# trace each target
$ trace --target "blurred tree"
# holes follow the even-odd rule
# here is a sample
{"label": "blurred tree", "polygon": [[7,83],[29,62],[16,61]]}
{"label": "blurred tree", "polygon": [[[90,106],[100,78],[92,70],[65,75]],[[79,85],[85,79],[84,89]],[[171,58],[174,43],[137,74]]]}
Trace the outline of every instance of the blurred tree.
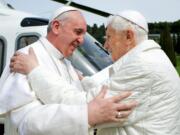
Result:
{"label": "blurred tree", "polygon": [[174,51],[177,52],[176,48],[177,50],[177,34],[175,33],[173,33],[173,35],[172,39],[173,43]]}
{"label": "blurred tree", "polygon": [[170,33],[170,29],[168,23],[165,23],[163,27],[165,28],[163,29],[162,30],[160,38],[160,44],[162,48],[165,52],[175,67],[176,65],[176,58],[174,49]]}
{"label": "blurred tree", "polygon": [[104,41],[105,32],[105,28],[104,24],[99,27],[98,28],[97,24],[94,24],[92,27],[90,26],[87,27],[87,31],[96,39],[103,45],[105,40]]}
{"label": "blurred tree", "polygon": [[180,32],[179,34],[178,32],[177,37],[176,50],[177,53],[180,54]]}
{"label": "blurred tree", "polygon": [[171,26],[171,32],[174,33],[180,33],[180,20],[173,22]]}

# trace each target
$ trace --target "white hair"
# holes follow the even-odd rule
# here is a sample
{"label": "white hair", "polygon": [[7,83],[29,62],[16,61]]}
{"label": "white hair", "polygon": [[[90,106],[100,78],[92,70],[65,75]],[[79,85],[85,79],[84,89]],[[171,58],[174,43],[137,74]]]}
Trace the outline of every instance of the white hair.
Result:
{"label": "white hair", "polygon": [[107,26],[110,26],[111,27],[117,31],[121,31],[128,30],[129,28],[135,33],[136,43],[137,45],[141,42],[148,39],[148,33],[143,29],[134,23],[122,17],[117,15],[114,15],[109,17],[107,22]]}

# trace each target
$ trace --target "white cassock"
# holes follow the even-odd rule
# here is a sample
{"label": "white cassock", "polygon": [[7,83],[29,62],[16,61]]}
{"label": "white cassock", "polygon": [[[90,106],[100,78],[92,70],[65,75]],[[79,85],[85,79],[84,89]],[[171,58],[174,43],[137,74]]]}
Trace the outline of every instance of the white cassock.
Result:
{"label": "white cassock", "polygon": [[[111,96],[116,95],[122,91],[131,90],[133,91],[133,95],[125,100],[133,100],[133,99],[138,101],[138,106],[134,109],[132,113],[127,120],[123,123],[112,123],[104,125],[97,126],[98,130],[98,135],[179,135],[180,133],[180,79],[175,69],[165,54],[160,48],[158,44],[151,40],[146,40],[141,43],[131,50],[121,58],[112,65],[109,69],[109,80],[107,83],[110,89],[107,96]],[[31,72],[28,76],[32,87],[36,92],[39,97],[47,103],[52,102],[59,102],[59,99],[65,103],[76,103],[76,97],[71,96],[70,98],[65,97],[60,94],[61,88],[63,85],[58,81],[59,77],[57,75],[53,75],[47,72],[40,67],[38,67]],[[98,93],[97,87],[87,92],[87,102]],[[105,73],[101,74],[99,73],[91,78],[91,83],[96,81],[98,74],[103,78]],[[69,90],[66,94],[68,95],[72,95],[73,91]],[[43,83],[46,85],[39,85],[39,83]],[[88,80],[84,81],[84,84],[89,81]]]}
{"label": "white cassock", "polygon": [[62,55],[58,52],[46,38],[40,38],[40,40],[25,48],[20,50],[22,52],[27,53],[29,47],[32,47],[34,50],[38,59],[40,66],[56,75],[60,77],[62,85],[67,89],[72,89],[75,91],[81,91],[78,96],[82,97],[76,99],[76,104],[73,103],[69,105],[61,104],[44,104],[45,102],[41,101],[31,89],[27,80],[26,76],[16,73],[9,73],[9,63],[3,73],[0,82],[0,114],[7,114],[10,118],[15,127],[18,131],[20,135],[88,135],[87,107],[85,95],[82,88],[76,72],[69,61],[65,60]]}

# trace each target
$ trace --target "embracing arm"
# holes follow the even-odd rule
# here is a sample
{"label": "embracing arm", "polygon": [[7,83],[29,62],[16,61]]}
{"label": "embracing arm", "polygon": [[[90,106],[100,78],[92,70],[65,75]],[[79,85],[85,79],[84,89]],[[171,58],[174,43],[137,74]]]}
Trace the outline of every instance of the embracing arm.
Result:
{"label": "embracing arm", "polygon": [[138,59],[132,62],[133,63],[123,64],[121,67],[117,72],[114,72],[110,78],[109,85],[109,89],[110,89],[107,94],[107,97],[111,97],[115,95],[119,94],[128,90],[130,90],[132,91],[132,95],[125,99],[124,100],[123,102],[127,103],[125,102],[137,101],[138,105],[132,112],[130,116],[127,119],[121,126],[132,125],[133,125],[142,120],[144,120],[149,116],[151,96],[152,77],[152,72],[149,68],[149,64],[143,63],[139,63],[139,61]]}
{"label": "embracing arm", "polygon": [[52,103],[56,103],[75,104],[80,104],[84,101],[86,101],[86,93],[82,91],[81,93],[75,86],[70,84],[65,80],[61,77],[57,75],[54,73],[49,72],[46,70],[45,70],[39,66],[40,67],[37,67],[32,71],[28,74],[28,79],[30,84],[32,88],[35,92],[39,99],[46,104]]}
{"label": "embracing arm", "polygon": [[112,98],[105,99],[104,96],[106,94],[106,90],[102,91],[102,92],[86,105],[87,104],[81,105],[76,105],[54,104],[50,104],[42,105],[38,100],[34,100],[34,101],[18,109],[12,111],[11,114],[11,119],[18,129],[19,133],[25,135],[47,135],[51,134],[54,135],[61,134],[70,135],[74,134],[81,135],[85,135],[87,134],[88,124],[92,126],[103,123],[113,122],[117,122],[119,120],[115,117],[117,110],[123,109],[123,104],[116,103],[126,97],[124,96],[116,96]]}
{"label": "embracing arm", "polygon": [[[64,97],[61,95],[55,94],[53,96],[54,90],[59,92],[58,93],[61,93],[59,91],[62,84],[62,87],[66,88],[66,89],[62,90],[62,95],[63,94],[64,91],[66,95],[67,94],[67,99],[63,100],[66,102],[69,96],[70,97],[69,100],[72,104],[71,100],[72,100],[74,95],[70,96],[67,93],[70,92],[71,94],[71,90],[73,90],[72,93],[74,93],[73,87],[71,87],[68,83],[68,85],[65,83],[59,83],[59,79],[60,80],[63,82],[65,81],[60,79],[62,78],[57,77],[54,73],[53,77],[51,73],[49,76],[47,71],[39,70],[41,71],[36,74],[36,70],[38,71],[40,68],[40,66],[38,70],[37,65],[39,64],[35,63],[37,64],[33,67],[34,71],[32,71],[32,74],[30,73],[29,75],[31,79],[34,84],[31,84],[34,88],[41,91],[42,89],[42,94],[39,94],[39,96],[42,96],[41,99],[44,103],[49,103],[49,102],[53,103],[57,103],[58,100],[59,102],[59,97],[60,95],[63,99]],[[123,118],[126,118],[131,112],[133,107],[136,106],[136,103],[125,104],[120,102],[121,103],[117,103],[117,101],[118,100],[111,100],[115,98],[116,98],[120,99],[118,101],[120,101],[129,96],[131,94],[129,93],[123,93],[125,94],[120,94],[111,98],[108,98],[104,100],[107,101],[102,103],[106,103],[100,107],[104,107],[106,111],[104,112],[110,112],[108,116],[107,114],[106,118],[111,118],[111,121],[121,121],[115,116],[117,115],[119,111],[125,110],[127,111],[122,111],[126,113],[123,113]],[[13,57],[11,61],[11,70],[25,74],[29,73],[32,69],[29,71],[25,70],[28,69],[30,69],[25,67],[29,65],[27,64],[33,63],[32,60],[29,55],[25,55],[19,54],[23,56],[18,58],[23,59],[23,57],[27,57],[23,63],[19,64],[18,64],[14,66],[13,61],[15,64],[16,57]],[[79,95],[77,94],[81,95],[82,92],[75,91],[75,97],[78,97],[74,100],[81,100],[83,99],[82,96],[76,96],[76,94]],[[51,98],[47,97],[50,96],[46,93],[52,93]],[[46,91],[48,92],[43,92],[44,89],[48,90]],[[76,101],[72,103],[77,105]],[[36,76],[32,77],[31,75],[34,74]],[[93,100],[88,103],[91,104],[94,99]],[[32,67],[33,64],[32,64],[28,67]],[[22,64],[25,64],[25,66],[20,65]],[[39,85],[37,84],[42,84],[41,83],[45,85]],[[92,107],[96,106],[96,104],[92,106]],[[39,73],[41,77],[37,77],[39,76]],[[67,90],[68,87],[70,89],[68,90]],[[84,97],[85,97],[84,93],[83,96]],[[90,114],[92,113],[88,113],[88,115]],[[67,86],[67,88],[66,87],[63,86]],[[112,115],[111,113],[112,113],[114,114]],[[98,104],[101,105],[103,104]],[[110,104],[109,106],[107,105]],[[49,77],[50,75],[50,79]],[[50,98],[50,102],[49,100]]]}
{"label": "embracing arm", "polygon": [[51,103],[57,103],[76,104],[81,104],[81,102],[86,101],[86,93],[82,92],[76,92],[79,91],[76,87],[72,85],[71,85],[64,80],[63,77],[58,76],[54,73],[49,72],[40,67],[38,67],[38,61],[34,52],[32,48],[29,49],[29,54],[25,54],[18,52],[11,58],[10,68],[12,72],[18,72],[27,75],[28,73],[28,77],[31,88],[35,91],[36,96],[44,103],[46,104]]}
{"label": "embracing arm", "polygon": [[[51,102],[52,103],[57,103],[58,100],[60,102],[58,103],[72,104],[74,105],[81,104],[85,101],[86,103],[86,98],[87,98],[86,94],[89,95],[91,91],[88,92],[88,93],[76,91],[74,87],[68,84],[65,87],[66,83],[66,80],[63,84],[59,83],[64,81],[65,80],[60,80],[60,78],[54,74],[54,76],[52,73],[48,75],[47,71],[44,70],[40,67],[36,67],[28,76],[32,87],[37,90],[37,94],[47,103]],[[119,108],[118,110],[111,118],[116,123],[112,124],[104,124],[100,126],[98,126],[98,128],[117,127],[122,126],[122,122],[126,121],[127,116],[131,113],[132,109],[136,106],[136,102],[123,103],[121,102],[116,105],[120,107]],[[105,111],[110,111],[109,107],[112,107],[112,105],[108,106],[108,103],[121,101],[125,98],[131,94],[127,92],[124,92],[119,95],[111,97],[106,99],[108,101],[104,104],[102,104],[104,107]],[[93,98],[101,91],[95,93],[95,95],[91,95],[91,99],[88,103],[95,109],[96,107],[95,102],[92,101],[96,99],[97,98]],[[122,111],[122,116],[120,119],[116,117],[118,111]],[[97,117],[91,117],[92,116],[90,112],[87,114],[93,119],[98,119],[100,116],[96,118]],[[110,98],[118,98],[121,100],[113,100]],[[107,118],[111,116],[109,113],[106,117],[108,117]],[[103,122],[99,124],[106,123],[106,121],[103,121]],[[44,85],[39,85],[39,83],[41,83]],[[103,112],[101,112],[101,116],[102,115]],[[99,123],[95,123],[93,125],[97,124]],[[62,99],[61,101],[59,100]]]}

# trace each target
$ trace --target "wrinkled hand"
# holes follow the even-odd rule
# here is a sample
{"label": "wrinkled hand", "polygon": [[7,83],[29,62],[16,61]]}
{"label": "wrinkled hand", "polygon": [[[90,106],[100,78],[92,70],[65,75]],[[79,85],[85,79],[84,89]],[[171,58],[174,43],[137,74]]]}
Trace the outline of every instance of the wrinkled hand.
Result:
{"label": "wrinkled hand", "polygon": [[[103,88],[99,94],[91,101],[89,102],[88,107],[88,119],[89,125],[94,126],[98,124],[102,124],[104,123],[125,121],[132,111],[133,109],[137,104],[137,102],[136,101],[132,101],[124,103],[120,102],[121,101],[126,98],[130,96],[132,94],[129,92],[124,92],[116,96],[110,97],[112,98],[107,98],[105,99],[104,97],[107,91],[107,88]],[[121,117],[119,119],[117,116],[119,112],[121,113]]]}
{"label": "wrinkled hand", "polygon": [[26,75],[31,72],[34,68],[38,66],[38,61],[35,54],[33,50],[33,48],[29,48],[29,54],[25,54],[20,52],[16,52],[12,58],[11,57],[10,64],[10,71],[12,72],[16,72],[24,74],[26,74]]}

